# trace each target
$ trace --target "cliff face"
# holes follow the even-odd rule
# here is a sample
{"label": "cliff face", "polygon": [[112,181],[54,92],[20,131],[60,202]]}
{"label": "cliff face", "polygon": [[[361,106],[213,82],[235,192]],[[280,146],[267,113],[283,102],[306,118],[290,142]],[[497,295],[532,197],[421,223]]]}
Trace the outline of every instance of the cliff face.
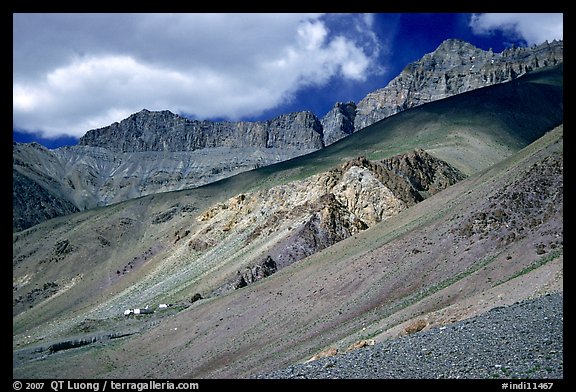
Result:
{"label": "cliff face", "polygon": [[427,196],[435,194],[449,186],[464,179],[465,175],[445,162],[435,158],[422,149],[418,149],[406,154],[392,157],[379,162],[388,170],[394,173],[401,173],[403,177],[419,194]]}
{"label": "cliff face", "polygon": [[282,115],[268,121],[248,122],[220,122],[191,120],[166,110],[154,112],[143,110],[119,122],[106,127],[89,131],[79,140],[80,146],[102,147],[117,153],[150,151],[165,152],[192,151],[206,148],[229,147],[240,148],[244,147],[294,149],[319,149],[323,147],[322,125],[317,117],[310,112],[299,112]]}
{"label": "cliff face", "polygon": [[511,48],[499,53],[480,49],[464,41],[451,39],[443,42],[434,52],[424,55],[421,59],[406,66],[402,72],[385,87],[369,94],[358,103],[354,126],[356,131],[382,119],[409,108],[471,90],[512,80],[528,72],[544,67],[552,66],[563,61],[563,41],[555,41],[528,48]]}
{"label": "cliff face", "polygon": [[443,42],[434,52],[424,55],[421,59],[406,66],[402,72],[385,87],[369,94],[357,104],[353,102],[338,102],[321,120],[309,111],[297,112],[279,116],[271,120],[254,122],[202,121],[191,120],[166,110],[155,112],[143,110],[107,127],[88,131],[80,140],[80,145],[106,148],[115,152],[160,151],[192,151],[205,148],[224,147],[254,147],[292,149],[319,149],[386,117],[418,105],[490,85],[509,81],[535,69],[551,66],[563,61],[563,41],[556,41],[527,48],[511,48],[499,53],[480,49],[462,40],[450,39]]}
{"label": "cliff face", "polygon": [[[88,131],[79,141],[79,145],[50,150],[36,146],[16,143],[13,150],[14,216],[18,218],[13,229],[18,231],[53,217],[146,195],[201,186],[245,171],[283,161],[321,149],[377,121],[406,109],[475,89],[512,80],[530,71],[563,62],[563,41],[547,43],[529,48],[512,48],[499,53],[482,50],[461,40],[446,40],[433,52],[410,64],[385,87],[369,94],[357,104],[337,102],[322,119],[307,111],[286,114],[267,121],[248,122],[206,121],[191,120],[166,110],[154,112],[143,110],[107,127]],[[32,194],[43,195],[40,203]],[[430,192],[434,190],[424,189],[418,192]]]}
{"label": "cliff face", "polygon": [[321,123],[323,128],[324,140],[324,144],[327,146],[353,133],[355,130],[354,122],[356,114],[357,107],[354,102],[346,102],[348,103],[337,102],[331,110],[322,118]]}
{"label": "cliff face", "polygon": [[197,187],[252,169],[286,160],[324,148],[322,124],[312,112],[299,112],[282,115],[268,121],[252,122],[226,122],[194,121],[170,112],[142,110],[119,122],[106,127],[89,131],[80,139],[78,146],[69,146],[50,150],[35,144],[15,143],[13,148],[14,220],[13,231],[20,231],[50,218],[150,194]]}
{"label": "cliff face", "polygon": [[75,205],[60,194],[55,194],[31,179],[15,170],[13,170],[13,231],[16,232],[32,226],[38,223],[58,216],[69,214],[80,211]]}

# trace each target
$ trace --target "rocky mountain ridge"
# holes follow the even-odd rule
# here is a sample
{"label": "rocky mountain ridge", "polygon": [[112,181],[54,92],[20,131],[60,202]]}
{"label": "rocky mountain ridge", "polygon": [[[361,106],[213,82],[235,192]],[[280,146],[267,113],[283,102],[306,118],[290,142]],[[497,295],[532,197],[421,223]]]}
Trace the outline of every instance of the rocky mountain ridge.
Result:
{"label": "rocky mountain ridge", "polygon": [[279,116],[269,121],[249,122],[216,122],[191,120],[167,111],[154,112],[143,110],[107,127],[88,131],[80,140],[80,145],[49,150],[38,145],[15,143],[13,149],[13,231],[19,231],[56,216],[156,193],[197,187],[249,170],[294,158],[326,147],[377,121],[411,107],[481,87],[512,80],[527,72],[562,62],[563,41],[556,41],[529,48],[512,48],[500,53],[481,50],[461,40],[446,40],[438,49],[406,67],[402,73],[385,87],[370,94],[357,104],[338,102],[321,120],[311,112],[298,112]]}
{"label": "rocky mountain ridge", "polygon": [[147,151],[164,152],[192,151],[209,148],[225,147],[230,148],[265,148],[294,149],[303,151],[324,148],[322,126],[319,119],[311,112],[298,112],[282,115],[268,121],[244,122],[246,121],[233,122],[223,121],[219,122],[190,120],[166,110],[153,112],[144,109],[122,121],[103,128],[88,131],[79,141],[80,146],[102,147],[116,153],[139,152]]}
{"label": "rocky mountain ridge", "polygon": [[456,39],[447,39],[434,51],[425,55],[419,60],[407,65],[400,74],[383,88],[370,93],[358,103],[354,126],[356,130],[360,129],[401,111],[432,101],[491,85],[509,81],[534,70],[551,66],[563,62],[563,41],[546,42],[530,47],[513,47],[497,53],[480,49],[464,41]]}

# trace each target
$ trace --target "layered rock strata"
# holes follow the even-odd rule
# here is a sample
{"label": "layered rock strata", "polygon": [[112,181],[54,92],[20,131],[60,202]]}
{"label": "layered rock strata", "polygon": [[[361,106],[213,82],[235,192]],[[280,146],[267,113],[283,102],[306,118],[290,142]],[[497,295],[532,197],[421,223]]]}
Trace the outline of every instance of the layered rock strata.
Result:
{"label": "layered rock strata", "polygon": [[497,53],[480,49],[464,41],[456,39],[450,39],[445,41],[433,52],[427,54],[417,61],[409,64],[385,87],[370,93],[358,103],[354,124],[354,129],[358,130],[399,112],[422,104],[479,88],[512,80],[526,73],[563,62],[563,41],[553,41],[530,47],[513,47]]}

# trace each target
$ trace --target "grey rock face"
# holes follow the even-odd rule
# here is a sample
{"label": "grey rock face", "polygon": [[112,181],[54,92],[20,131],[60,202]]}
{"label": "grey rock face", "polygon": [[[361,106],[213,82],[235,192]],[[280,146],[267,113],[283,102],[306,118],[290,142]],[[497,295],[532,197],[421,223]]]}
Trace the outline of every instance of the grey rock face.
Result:
{"label": "grey rock face", "polygon": [[324,144],[327,146],[355,132],[354,122],[357,108],[355,102],[345,102],[347,103],[337,102],[331,110],[322,118],[321,123],[323,128],[324,138]]}
{"label": "grey rock face", "polygon": [[298,112],[282,115],[268,121],[248,122],[219,122],[190,120],[166,110],[155,112],[143,110],[119,122],[106,127],[89,131],[79,140],[80,146],[102,147],[117,153],[151,151],[178,152],[220,147],[237,148],[249,147],[253,148],[318,149],[323,147],[322,127],[319,119],[310,112]]}
{"label": "grey rock face", "polygon": [[13,231],[16,232],[32,226],[40,222],[59,216],[73,213],[79,211],[77,207],[69,201],[61,197],[61,195],[55,195],[36,182],[14,170],[13,175]]}
{"label": "grey rock face", "polygon": [[238,275],[236,280],[233,284],[233,289],[238,289],[246,286],[271,275],[277,271],[276,262],[269,256],[263,260],[258,263],[254,266],[250,268],[246,268],[243,272],[238,271]]}
{"label": "grey rock face", "polygon": [[358,103],[354,126],[358,130],[401,111],[429,102],[479,88],[512,80],[526,73],[539,68],[551,66],[563,61],[563,41],[555,41],[528,48],[511,48],[497,54],[490,50],[485,51],[461,40],[450,39],[443,42],[434,52],[424,55],[421,59],[406,66],[402,72],[385,87],[369,94]]}
{"label": "grey rock face", "polygon": [[458,170],[445,162],[431,156],[425,151],[420,149],[405,154],[396,156],[380,161],[385,168],[395,173],[399,173],[404,177],[414,190],[427,196],[432,195],[466,178],[466,176]]}
{"label": "grey rock face", "polygon": [[22,230],[48,219],[77,211],[110,204],[149,194],[192,188],[222,179],[244,171],[272,164],[317,150],[315,149],[248,147],[241,148],[223,147],[207,148],[191,151],[166,152],[161,151],[114,152],[104,147],[70,146],[49,150],[38,145],[15,143],[13,150],[13,201],[14,231]]}
{"label": "grey rock face", "polygon": [[227,122],[193,121],[167,111],[155,112],[143,110],[118,123],[88,132],[81,138],[78,146],[70,146],[49,150],[37,144],[15,143],[13,148],[14,218],[14,231],[22,230],[48,219],[77,211],[110,204],[150,194],[196,187],[245,171],[279,162],[320,149],[324,146],[321,121],[311,112],[298,112],[279,116],[269,121],[255,122]]}

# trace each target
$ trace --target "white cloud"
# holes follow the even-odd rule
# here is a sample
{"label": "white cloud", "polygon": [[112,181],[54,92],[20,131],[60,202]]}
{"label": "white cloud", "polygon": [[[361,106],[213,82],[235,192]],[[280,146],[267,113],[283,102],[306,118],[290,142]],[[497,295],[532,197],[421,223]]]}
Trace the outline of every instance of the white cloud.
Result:
{"label": "white cloud", "polygon": [[321,48],[325,41],[328,34],[326,27],[323,23],[318,21],[310,22],[307,21],[303,23],[298,27],[297,32],[299,40],[299,45],[307,51],[313,51],[321,49]]}
{"label": "white cloud", "polygon": [[475,34],[490,34],[497,30],[501,31],[506,35],[513,39],[524,39],[529,45],[540,44],[547,40],[551,41],[555,39],[559,40],[563,40],[563,14],[559,13],[486,13],[484,14],[474,14],[471,19],[470,26]]}
{"label": "white cloud", "polygon": [[65,134],[79,137],[90,129],[108,125],[142,109],[182,112],[201,118],[223,117],[233,119],[256,115],[289,101],[300,89],[315,85],[321,85],[336,77],[357,81],[365,80],[372,72],[379,72],[375,62],[379,46],[371,27],[372,17],[338,15],[339,19],[348,17],[355,34],[342,35],[333,31],[329,16],[311,14],[14,14],[13,97],[13,123],[15,128],[41,132],[42,137],[54,137]]}

